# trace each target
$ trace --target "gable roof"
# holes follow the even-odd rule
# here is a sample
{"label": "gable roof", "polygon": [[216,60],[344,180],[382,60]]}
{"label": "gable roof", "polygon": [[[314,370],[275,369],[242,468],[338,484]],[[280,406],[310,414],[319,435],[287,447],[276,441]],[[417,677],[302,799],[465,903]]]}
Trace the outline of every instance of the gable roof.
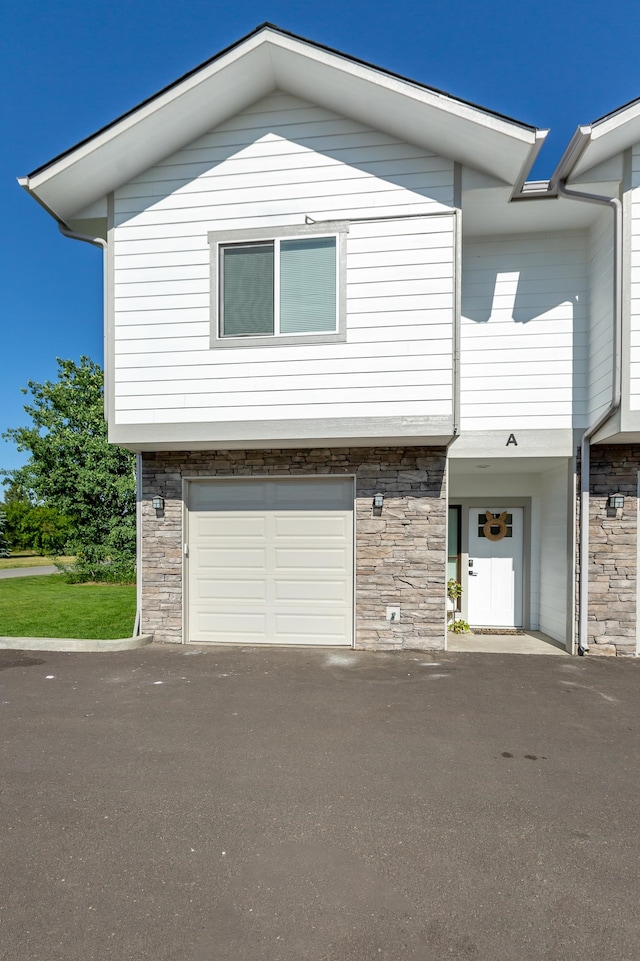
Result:
{"label": "gable roof", "polygon": [[[621,155],[635,144],[640,143],[640,98],[636,98],[586,125],[582,125],[577,128],[558,163],[549,183],[550,190],[555,191],[559,181],[584,180],[594,169]],[[613,183],[623,175],[611,175]],[[601,176],[596,176],[597,181],[602,180]]]}
{"label": "gable roof", "polygon": [[305,39],[266,23],[106,126],[20,180],[21,184],[63,224],[83,209],[276,89],[288,92],[488,174],[515,186],[524,178],[546,133],[524,124]]}
{"label": "gable roof", "polygon": [[623,152],[640,141],[640,98],[638,98],[595,120],[591,124],[579,127],[574,136],[574,142],[582,135],[582,147],[571,169],[571,176],[578,176],[607,160]]}

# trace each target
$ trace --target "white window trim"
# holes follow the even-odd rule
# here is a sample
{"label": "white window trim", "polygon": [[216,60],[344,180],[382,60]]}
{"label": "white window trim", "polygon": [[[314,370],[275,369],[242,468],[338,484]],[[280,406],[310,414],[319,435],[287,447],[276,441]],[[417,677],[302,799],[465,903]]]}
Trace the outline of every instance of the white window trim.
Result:
{"label": "white window trim", "polygon": [[[208,232],[208,239],[210,246],[210,274],[211,348],[228,348],[264,346],[274,347],[301,344],[346,342],[346,241],[348,230],[348,221],[325,221],[306,225],[241,229]],[[243,336],[220,336],[219,282],[220,260],[220,248],[228,244],[239,243],[254,243],[297,238],[306,236],[336,236],[337,286],[337,331],[293,334],[270,334]]]}

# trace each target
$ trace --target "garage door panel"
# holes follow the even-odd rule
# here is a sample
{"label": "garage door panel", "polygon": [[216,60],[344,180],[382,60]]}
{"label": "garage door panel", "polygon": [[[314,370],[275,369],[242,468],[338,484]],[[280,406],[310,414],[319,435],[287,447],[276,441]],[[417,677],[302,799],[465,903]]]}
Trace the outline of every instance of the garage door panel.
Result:
{"label": "garage door panel", "polygon": [[259,570],[264,570],[266,559],[266,549],[244,549],[238,548],[226,550],[222,548],[213,549],[208,547],[198,549],[194,558],[200,570],[224,572],[225,570],[238,568],[244,570],[250,569]]}
{"label": "garage door panel", "polygon": [[277,615],[275,619],[275,631],[276,643],[290,643],[297,644],[309,642],[319,645],[344,645],[345,632],[348,628],[345,617],[337,615],[307,615],[302,614],[285,614]]}
{"label": "garage door panel", "polygon": [[267,522],[265,517],[257,513],[250,513],[245,515],[209,512],[204,512],[199,519],[199,538],[213,542],[249,539],[265,539],[267,535]]}
{"label": "garage door panel", "polygon": [[352,486],[350,482],[341,483],[342,479],[330,478],[298,478],[285,481],[281,479],[264,482],[270,488],[269,497],[270,506],[275,510],[315,510],[319,511],[338,510],[352,510]]}
{"label": "garage door panel", "polygon": [[325,477],[316,479],[225,479],[221,481],[190,481],[188,487],[188,625],[190,641],[288,644],[351,645],[353,626],[353,484],[351,479]]}
{"label": "garage door panel", "polygon": [[267,629],[267,622],[265,614],[236,611],[210,613],[202,610],[196,617],[196,623],[194,627],[194,640],[207,640],[211,642],[259,643],[265,636]]}
{"label": "garage door panel", "polygon": [[235,579],[221,576],[216,578],[206,577],[199,577],[194,580],[196,595],[195,602],[213,599],[220,601],[230,600],[234,602],[240,600],[244,602],[267,601],[267,586],[263,577],[257,578],[245,577],[241,579]]}
{"label": "garage door panel", "polygon": [[267,509],[285,511],[306,510],[310,507],[317,510],[352,510],[352,484],[347,478],[343,484],[341,478],[321,478],[263,479],[254,482],[238,477],[212,482],[191,482],[188,503],[189,510],[218,512],[239,510],[259,511]]}
{"label": "garage door panel", "polygon": [[320,539],[333,538],[343,539],[348,534],[348,522],[352,519],[338,514],[325,512],[310,516],[300,516],[296,514],[274,514],[274,534],[278,539],[282,538],[298,540],[311,537]]}
{"label": "garage door panel", "polygon": [[285,602],[289,601],[296,602],[302,601],[315,604],[319,606],[324,603],[338,603],[348,605],[348,589],[344,579],[332,579],[314,580],[300,578],[295,580],[291,579],[275,582],[275,602]]}
{"label": "garage door panel", "polygon": [[327,571],[344,570],[344,551],[342,550],[308,547],[310,548],[283,549],[275,548],[275,576],[277,577],[288,571],[295,571],[300,569],[318,571]]}
{"label": "garage door panel", "polygon": [[265,484],[243,483],[241,478],[225,480],[218,480],[213,484],[205,482],[199,483],[190,483],[189,488],[188,506],[190,511],[201,512],[217,512],[247,510],[264,510],[268,507],[269,490]]}

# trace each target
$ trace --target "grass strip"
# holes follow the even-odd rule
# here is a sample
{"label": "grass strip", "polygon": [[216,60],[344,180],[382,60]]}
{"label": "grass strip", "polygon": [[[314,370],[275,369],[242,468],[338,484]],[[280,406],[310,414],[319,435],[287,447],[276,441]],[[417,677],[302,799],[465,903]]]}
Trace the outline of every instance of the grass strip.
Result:
{"label": "grass strip", "polygon": [[67,584],[62,575],[54,575],[0,579],[0,636],[55,637],[97,639],[113,639],[132,636],[136,607],[136,587],[131,585]]}
{"label": "grass strip", "polygon": [[[0,570],[24,568],[42,566],[50,566],[54,564],[54,560],[50,557],[30,554],[28,555],[13,554],[6,558],[0,558]],[[74,557],[57,557],[55,560],[61,563],[73,563]]]}

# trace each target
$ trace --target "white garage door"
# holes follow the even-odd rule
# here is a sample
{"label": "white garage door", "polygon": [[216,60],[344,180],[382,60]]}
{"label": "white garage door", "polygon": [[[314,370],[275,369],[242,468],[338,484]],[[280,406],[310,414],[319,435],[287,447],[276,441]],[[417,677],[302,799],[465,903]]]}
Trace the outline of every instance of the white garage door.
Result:
{"label": "white garage door", "polygon": [[236,479],[189,481],[187,493],[188,517],[188,639],[192,642],[216,642],[330,645],[352,645],[353,600],[353,479],[320,477],[283,479]]}

